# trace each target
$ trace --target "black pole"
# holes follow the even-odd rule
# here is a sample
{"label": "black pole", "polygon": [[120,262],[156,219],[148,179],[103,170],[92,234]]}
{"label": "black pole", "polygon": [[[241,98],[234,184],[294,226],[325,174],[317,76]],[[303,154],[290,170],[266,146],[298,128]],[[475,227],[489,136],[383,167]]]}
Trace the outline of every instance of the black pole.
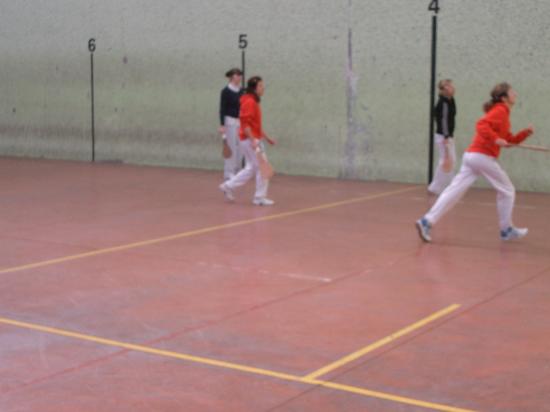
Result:
{"label": "black pole", "polygon": [[245,33],[240,33],[238,39],[238,46],[241,50],[241,60],[242,82],[242,87],[244,90],[246,82],[245,69],[245,49],[246,49],[248,45],[247,34]]}
{"label": "black pole", "polygon": [[428,183],[431,183],[433,175],[434,144],[434,115],[435,97],[436,75],[436,61],[437,53],[436,55],[437,47],[437,14],[432,15],[432,33],[431,56],[431,77],[430,100],[430,107],[429,111],[430,115],[429,138],[429,158],[428,179]]}
{"label": "black pole", "polygon": [[90,55],[91,82],[91,124],[92,146],[92,162],[95,162],[95,112],[94,89],[94,67],[93,52],[91,52]]}
{"label": "black pole", "polygon": [[244,90],[245,86],[246,79],[245,72],[245,51],[243,48],[242,53],[241,69],[242,71],[242,87]]}

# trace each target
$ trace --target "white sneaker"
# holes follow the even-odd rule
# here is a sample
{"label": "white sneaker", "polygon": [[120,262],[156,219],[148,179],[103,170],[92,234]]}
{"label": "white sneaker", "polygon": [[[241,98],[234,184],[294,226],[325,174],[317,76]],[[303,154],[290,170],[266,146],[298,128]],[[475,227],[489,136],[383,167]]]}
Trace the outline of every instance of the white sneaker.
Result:
{"label": "white sneaker", "polygon": [[275,202],[273,200],[263,197],[265,198],[255,198],[253,199],[253,203],[254,205],[263,206],[269,206],[274,205]]}
{"label": "white sneaker", "polygon": [[502,230],[500,234],[501,238],[501,240],[505,241],[522,238],[522,237],[526,236],[528,232],[528,228],[518,228],[510,226],[507,230]]}
{"label": "white sneaker", "polygon": [[422,219],[417,220],[415,224],[418,231],[418,233],[420,237],[423,241],[428,243],[432,241],[431,235],[430,234],[431,226],[429,222],[424,218],[420,218]]}
{"label": "white sneaker", "polygon": [[224,194],[225,198],[229,201],[234,201],[235,198],[231,189],[227,187],[225,183],[224,183],[220,185],[219,188]]}

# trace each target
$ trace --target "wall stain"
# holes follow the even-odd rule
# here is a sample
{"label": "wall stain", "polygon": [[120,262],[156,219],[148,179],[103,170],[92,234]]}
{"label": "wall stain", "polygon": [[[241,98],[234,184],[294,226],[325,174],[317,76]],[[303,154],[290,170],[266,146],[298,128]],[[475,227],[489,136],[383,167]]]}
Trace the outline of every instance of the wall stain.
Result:
{"label": "wall stain", "polygon": [[[354,72],[353,63],[353,55],[352,0],[348,0],[348,32],[347,53],[346,76],[346,107],[347,121],[346,140],[344,148],[344,154],[343,165],[339,174],[339,178],[355,179],[363,177],[358,169],[362,169],[357,164],[357,155],[360,153],[368,153],[370,149],[368,135],[368,128],[357,119],[357,101],[359,76]],[[362,110],[367,111],[367,106],[361,105]],[[362,135],[365,138],[361,139]]]}

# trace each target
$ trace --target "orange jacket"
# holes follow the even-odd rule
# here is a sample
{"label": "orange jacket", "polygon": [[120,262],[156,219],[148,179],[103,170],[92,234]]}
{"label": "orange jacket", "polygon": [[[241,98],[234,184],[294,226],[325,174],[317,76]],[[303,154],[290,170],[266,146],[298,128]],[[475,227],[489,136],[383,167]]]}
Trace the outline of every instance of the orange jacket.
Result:
{"label": "orange jacket", "polygon": [[510,130],[511,126],[510,121],[510,109],[505,103],[497,103],[476,123],[476,133],[470,146],[466,151],[482,153],[493,157],[498,158],[500,151],[500,146],[495,143],[499,137],[513,144],[519,144],[531,134],[530,130],[524,129],[514,136]]}
{"label": "orange jacket", "polygon": [[247,127],[251,128],[252,136],[257,139],[262,139],[264,135],[262,127],[262,115],[260,105],[256,100],[254,95],[250,94],[244,94],[240,99],[240,139],[246,141],[247,137],[244,133],[244,129]]}

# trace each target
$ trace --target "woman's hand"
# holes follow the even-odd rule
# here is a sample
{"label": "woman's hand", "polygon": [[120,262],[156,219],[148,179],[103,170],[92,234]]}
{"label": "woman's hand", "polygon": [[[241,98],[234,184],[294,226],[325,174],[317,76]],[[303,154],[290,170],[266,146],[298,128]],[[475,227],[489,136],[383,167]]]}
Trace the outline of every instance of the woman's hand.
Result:
{"label": "woman's hand", "polygon": [[501,138],[497,138],[495,142],[498,146],[503,147],[510,147],[513,145],[506,140]]}
{"label": "woman's hand", "polygon": [[250,139],[252,149],[255,150],[259,147],[258,139],[257,139],[253,137],[249,137],[249,141]]}
{"label": "woman's hand", "polygon": [[454,166],[452,157],[450,155],[446,155],[444,158],[442,166],[443,171],[446,173],[450,173],[453,169]]}
{"label": "woman's hand", "polygon": [[271,145],[275,145],[277,143],[276,139],[274,139],[265,134],[264,133],[264,137],[269,144]]}

